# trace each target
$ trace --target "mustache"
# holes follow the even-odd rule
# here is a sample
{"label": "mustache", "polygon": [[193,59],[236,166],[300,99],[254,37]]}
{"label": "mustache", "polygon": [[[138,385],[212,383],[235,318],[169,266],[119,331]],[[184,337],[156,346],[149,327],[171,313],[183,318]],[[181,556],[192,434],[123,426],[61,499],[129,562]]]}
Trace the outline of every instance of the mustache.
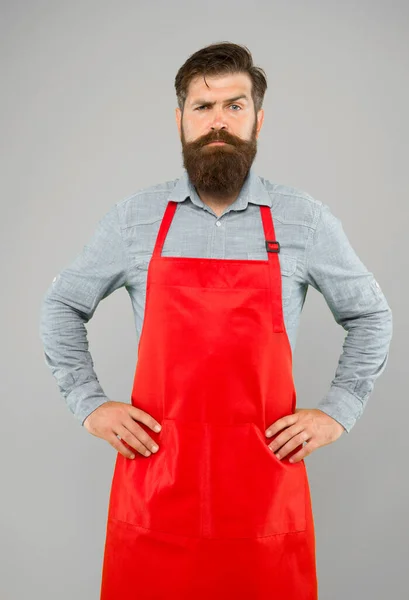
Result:
{"label": "mustache", "polygon": [[202,137],[201,139],[196,141],[197,146],[203,146],[211,142],[222,141],[228,143],[232,145],[237,145],[241,142],[237,139],[224,132],[220,132],[216,134],[212,133]]}
{"label": "mustache", "polygon": [[203,147],[211,142],[222,141],[231,145],[238,149],[244,149],[255,144],[257,142],[253,131],[251,138],[249,140],[243,139],[238,136],[233,135],[228,132],[223,130],[216,131],[212,131],[195,140],[187,142],[182,131],[182,145],[185,149],[194,152],[198,152]]}

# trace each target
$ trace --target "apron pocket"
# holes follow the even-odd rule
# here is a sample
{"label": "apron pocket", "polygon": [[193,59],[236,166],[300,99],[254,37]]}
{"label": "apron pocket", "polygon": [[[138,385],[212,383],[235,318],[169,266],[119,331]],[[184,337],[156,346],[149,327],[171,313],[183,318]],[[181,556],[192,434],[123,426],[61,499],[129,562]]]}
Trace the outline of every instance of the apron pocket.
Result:
{"label": "apron pocket", "polygon": [[306,484],[307,476],[304,462],[290,463],[284,459],[280,461],[268,447],[267,440],[257,425],[251,422],[231,425],[210,425],[208,441],[208,458],[209,462],[205,487],[208,494],[204,504],[205,509],[203,526],[206,537],[223,538],[253,538],[306,530]]}
{"label": "apron pocket", "polygon": [[179,535],[192,536],[200,536],[201,488],[201,467],[203,463],[202,422],[183,422],[165,418],[161,421],[162,431],[154,438],[158,440],[159,449],[157,453],[146,457],[136,453],[135,459],[128,459],[118,453],[111,489],[110,517],[148,529]]}
{"label": "apron pocket", "polygon": [[306,469],[303,461],[292,464],[285,460],[279,461],[269,448],[261,430],[253,422],[237,423],[230,425],[201,422],[188,422],[164,418],[161,422],[163,428],[156,438],[161,449],[147,458],[137,453],[135,459],[128,459],[118,453],[112,482],[109,517],[147,529],[181,536],[215,538],[254,538],[306,530]]}

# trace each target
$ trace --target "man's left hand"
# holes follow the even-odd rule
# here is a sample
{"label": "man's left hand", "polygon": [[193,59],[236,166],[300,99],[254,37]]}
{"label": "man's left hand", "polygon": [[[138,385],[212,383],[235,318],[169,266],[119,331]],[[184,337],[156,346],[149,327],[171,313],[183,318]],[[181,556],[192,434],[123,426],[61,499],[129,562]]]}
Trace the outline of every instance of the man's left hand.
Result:
{"label": "man's left hand", "polygon": [[281,459],[301,444],[306,442],[302,449],[293,455],[289,460],[291,462],[297,462],[302,460],[318,448],[336,441],[346,429],[337,421],[319,409],[305,409],[297,408],[295,413],[282,417],[269,426],[266,432],[266,437],[271,437],[283,430],[268,446],[275,454],[277,458]]}

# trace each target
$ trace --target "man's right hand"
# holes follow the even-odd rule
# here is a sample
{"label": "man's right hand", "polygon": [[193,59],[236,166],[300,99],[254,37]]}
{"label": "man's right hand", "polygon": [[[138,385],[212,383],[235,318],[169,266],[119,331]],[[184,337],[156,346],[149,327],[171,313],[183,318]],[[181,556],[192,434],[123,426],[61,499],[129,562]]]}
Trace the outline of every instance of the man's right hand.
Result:
{"label": "man's right hand", "polygon": [[119,440],[122,439],[141,454],[145,456],[150,456],[152,452],[156,452],[159,448],[152,439],[136,421],[142,422],[154,431],[160,431],[161,426],[151,415],[129,403],[125,403],[116,401],[106,401],[86,417],[83,425],[90,433],[107,441],[119,452],[126,458],[133,458],[136,456]]}

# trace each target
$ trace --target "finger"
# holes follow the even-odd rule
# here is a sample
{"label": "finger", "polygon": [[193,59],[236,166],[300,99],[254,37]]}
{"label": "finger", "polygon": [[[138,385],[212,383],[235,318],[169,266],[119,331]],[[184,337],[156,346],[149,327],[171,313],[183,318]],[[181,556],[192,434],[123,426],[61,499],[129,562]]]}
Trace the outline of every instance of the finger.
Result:
{"label": "finger", "polygon": [[[124,422],[122,425],[129,433],[142,443],[146,448],[152,452],[156,452],[159,450],[159,446],[157,444],[142,427],[131,418],[130,417],[129,421]],[[129,443],[127,438],[124,439]]]}
{"label": "finger", "polygon": [[151,454],[150,450],[136,437],[123,425],[118,425],[116,428],[115,433],[129,445],[141,454],[148,456]]}
{"label": "finger", "polygon": [[299,415],[297,414],[290,414],[292,415],[287,415],[281,418],[276,421],[271,425],[270,425],[266,431],[266,436],[271,437],[284,428],[290,426],[294,424],[298,421]]}
{"label": "finger", "polygon": [[316,450],[319,446],[316,444],[311,440],[312,441],[307,442],[302,449],[289,458],[289,462],[293,463],[298,462],[302,460],[307,456],[311,454],[314,450]]}
{"label": "finger", "polygon": [[276,453],[276,457],[280,459],[284,458],[286,455],[304,442],[309,439],[310,436],[306,430],[302,430],[298,435],[296,435],[292,438],[283,446],[278,450],[280,451]]}
{"label": "finger", "polygon": [[154,431],[158,432],[161,430],[161,426],[151,415],[140,409],[132,405],[129,405],[129,413],[132,418],[143,423],[147,426]]}
{"label": "finger", "polygon": [[115,434],[113,433],[107,438],[106,438],[109,443],[121,454],[126,458],[130,458],[131,459],[135,458],[135,454],[131,451],[123,444],[119,441]]}
{"label": "finger", "polygon": [[302,432],[304,428],[300,423],[296,423],[296,424],[290,427],[285,430],[272,441],[269,445],[270,449],[274,452],[278,451],[280,448],[292,438]]}

